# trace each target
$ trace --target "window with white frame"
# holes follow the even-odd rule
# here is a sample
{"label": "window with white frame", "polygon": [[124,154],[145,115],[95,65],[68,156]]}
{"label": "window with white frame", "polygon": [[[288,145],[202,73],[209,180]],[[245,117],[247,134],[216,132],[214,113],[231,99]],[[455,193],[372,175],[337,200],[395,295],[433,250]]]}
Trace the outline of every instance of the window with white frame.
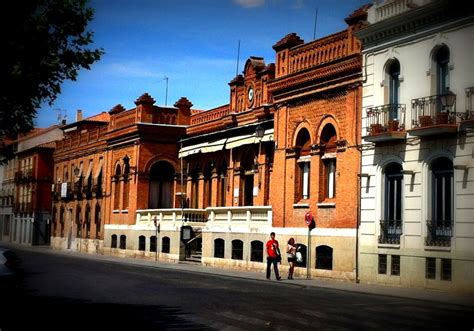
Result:
{"label": "window with white frame", "polygon": [[320,142],[324,153],[321,157],[320,177],[322,181],[320,184],[320,201],[323,201],[327,199],[331,199],[336,197],[336,185],[337,163],[337,151],[336,144],[337,138],[336,131],[333,125],[327,124],[322,130]]}
{"label": "window with white frame", "polygon": [[311,163],[310,165],[311,158],[310,154],[311,148],[311,140],[310,135],[307,129],[304,128],[299,131],[297,136],[295,150],[297,154],[296,163],[297,161],[295,180],[295,203],[303,199],[310,199],[310,179],[311,181],[310,173]]}

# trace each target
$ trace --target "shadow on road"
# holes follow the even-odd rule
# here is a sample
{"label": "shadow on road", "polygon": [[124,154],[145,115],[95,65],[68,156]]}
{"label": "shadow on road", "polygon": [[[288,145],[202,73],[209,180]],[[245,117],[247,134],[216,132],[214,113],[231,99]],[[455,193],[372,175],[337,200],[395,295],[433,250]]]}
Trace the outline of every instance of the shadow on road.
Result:
{"label": "shadow on road", "polygon": [[75,300],[66,298],[34,296],[17,292],[8,294],[8,298],[3,296],[0,303],[0,331],[27,330],[144,330],[209,330],[209,328],[186,320],[187,313],[183,312],[180,308],[160,305],[138,305],[114,303],[96,303],[85,300]]}

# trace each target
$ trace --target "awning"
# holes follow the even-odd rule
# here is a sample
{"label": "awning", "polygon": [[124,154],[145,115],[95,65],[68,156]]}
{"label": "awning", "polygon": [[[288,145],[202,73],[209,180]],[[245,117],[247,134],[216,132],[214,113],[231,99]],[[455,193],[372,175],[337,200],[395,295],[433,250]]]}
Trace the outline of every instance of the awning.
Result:
{"label": "awning", "polygon": [[183,147],[179,152],[179,158],[188,156],[189,155],[200,153],[208,153],[223,150],[227,140],[227,138],[226,138],[215,141],[209,142]]}
{"label": "awning", "polygon": [[235,136],[214,141],[183,147],[179,152],[179,157],[185,157],[193,154],[202,153],[207,153],[214,152],[225,149],[230,149],[245,145],[252,144],[257,144],[261,142],[272,141],[274,140],[274,129],[273,128],[265,130],[264,135],[261,139],[257,137],[255,133],[249,134],[247,135]]}
{"label": "awning", "polygon": [[89,165],[85,176],[85,180],[87,180],[91,174],[93,166],[93,162],[89,162]]}
{"label": "awning", "polygon": [[261,139],[257,137],[255,133],[244,135],[232,137],[229,138],[225,146],[226,149],[232,149],[241,146],[251,144],[257,144],[261,142],[272,141],[274,140],[274,129],[272,128],[270,129],[265,130],[264,135]]}
{"label": "awning", "polygon": [[79,166],[79,171],[77,175],[74,172],[75,169],[73,169],[74,181],[75,183],[79,181],[82,175],[83,169],[83,165],[81,162]]}
{"label": "awning", "polygon": [[97,179],[99,176],[102,170],[103,164],[103,158],[101,158],[99,159],[99,163],[97,169],[97,170],[94,176],[94,179]]}

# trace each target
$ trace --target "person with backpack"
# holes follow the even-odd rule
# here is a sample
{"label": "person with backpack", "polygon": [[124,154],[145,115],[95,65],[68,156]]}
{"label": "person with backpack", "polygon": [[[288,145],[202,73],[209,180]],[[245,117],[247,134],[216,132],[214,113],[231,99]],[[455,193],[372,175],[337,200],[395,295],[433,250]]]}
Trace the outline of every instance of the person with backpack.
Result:
{"label": "person with backpack", "polygon": [[288,241],[287,246],[286,253],[287,251],[287,259],[289,264],[288,279],[291,280],[293,279],[293,275],[296,262],[296,245],[295,240],[292,236]]}

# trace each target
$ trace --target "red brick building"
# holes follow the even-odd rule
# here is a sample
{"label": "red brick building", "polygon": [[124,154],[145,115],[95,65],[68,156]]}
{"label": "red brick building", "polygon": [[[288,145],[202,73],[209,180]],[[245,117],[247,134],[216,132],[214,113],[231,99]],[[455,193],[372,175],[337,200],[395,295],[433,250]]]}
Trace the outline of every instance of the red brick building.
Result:
{"label": "red brick building", "polygon": [[[90,119],[76,122],[64,128],[66,136],[55,153],[57,177],[84,187],[93,174],[103,173],[101,197],[86,194],[61,197],[55,209],[70,209],[71,217],[58,216],[57,221],[69,224],[69,233],[74,233],[80,248],[83,242],[93,238],[99,240],[92,247],[107,253],[170,260],[190,259],[209,265],[261,269],[265,258],[264,244],[273,230],[282,244],[294,236],[305,258],[299,267],[307,267],[311,274],[342,278],[355,278],[358,204],[358,177],[360,162],[361,57],[360,44],[353,33],[366,17],[365,11],[359,10],[346,19],[348,29],[324,38],[306,43],[295,34],[289,34],[273,46],[276,53],[276,63],[266,64],[262,57],[250,57],[245,64],[243,74],[236,77],[229,83],[229,104],[206,111],[192,110],[192,103],[183,97],[172,107],[159,107],[147,93],[137,99],[135,108],[128,110],[119,105],[109,111],[107,120]],[[83,227],[98,204],[102,214],[94,237]],[[311,213],[317,225],[309,237],[305,219],[306,213]],[[71,235],[57,229],[58,246],[65,247]],[[297,274],[307,273],[306,268],[298,268]],[[75,176],[67,179],[66,172]]]}

